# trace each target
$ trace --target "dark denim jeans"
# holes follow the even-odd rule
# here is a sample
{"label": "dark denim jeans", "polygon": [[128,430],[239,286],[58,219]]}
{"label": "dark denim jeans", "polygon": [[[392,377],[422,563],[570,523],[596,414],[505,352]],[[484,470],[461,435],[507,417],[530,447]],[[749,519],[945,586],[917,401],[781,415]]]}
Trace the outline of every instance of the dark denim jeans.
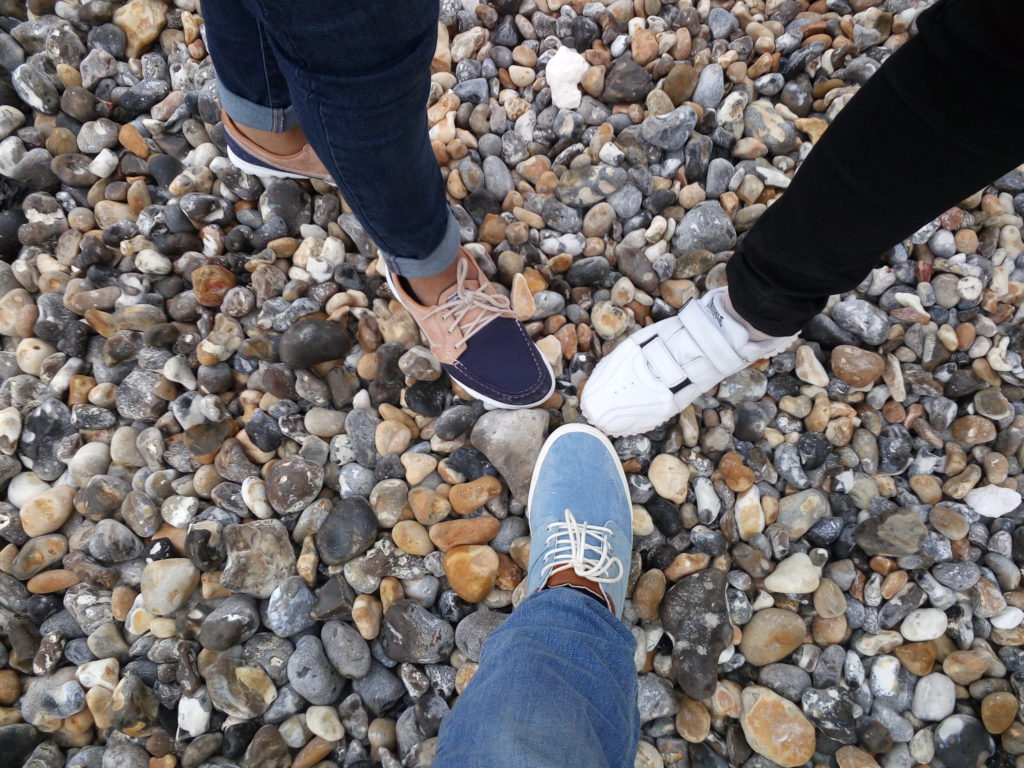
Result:
{"label": "dark denim jeans", "polygon": [[419,277],[439,273],[453,262],[459,246],[459,230],[447,206],[443,182],[428,139],[426,117],[431,61],[437,40],[438,0],[403,0],[399,4],[358,0],[206,0],[203,4],[207,40],[220,83],[222,104],[235,121],[258,130],[282,131],[300,123],[314,150],[332,175],[358,220],[404,276]]}

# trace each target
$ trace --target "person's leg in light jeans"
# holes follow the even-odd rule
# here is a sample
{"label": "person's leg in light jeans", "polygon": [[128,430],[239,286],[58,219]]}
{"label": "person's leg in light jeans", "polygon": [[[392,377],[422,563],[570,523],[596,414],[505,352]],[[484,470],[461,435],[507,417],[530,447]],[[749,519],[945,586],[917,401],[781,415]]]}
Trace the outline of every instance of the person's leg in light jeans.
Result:
{"label": "person's leg in light jeans", "polygon": [[637,703],[637,676],[633,661],[634,640],[628,629],[602,603],[573,588],[544,589],[525,600],[484,644],[480,667],[452,711],[442,723],[434,768],[632,768],[637,750],[640,724]]}
{"label": "person's leg in light jeans", "polygon": [[575,424],[560,427],[547,439],[534,468],[528,505],[531,541],[525,600],[485,642],[477,672],[441,726],[434,768],[633,768],[640,732],[633,636],[621,620],[626,597],[632,542],[632,514],[627,481],[614,448],[605,436],[587,425]]}
{"label": "person's leg in light jeans", "polygon": [[437,0],[404,0],[399,4],[350,0],[208,0],[203,6],[206,34],[217,72],[223,106],[235,122],[263,131],[283,131],[300,124],[309,142],[332,176],[363,227],[406,277],[421,277],[441,273],[455,261],[460,243],[459,229],[447,205],[442,178],[428,138],[426,108],[439,11]]}

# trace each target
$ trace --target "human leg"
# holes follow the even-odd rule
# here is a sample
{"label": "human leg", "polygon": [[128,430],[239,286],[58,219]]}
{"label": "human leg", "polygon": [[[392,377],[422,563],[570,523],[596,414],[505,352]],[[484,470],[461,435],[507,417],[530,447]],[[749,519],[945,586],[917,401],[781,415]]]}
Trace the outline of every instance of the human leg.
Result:
{"label": "human leg", "polygon": [[298,115],[293,107],[287,84],[269,43],[262,20],[252,13],[247,3],[242,0],[214,0],[203,5],[205,37],[216,70],[221,104],[236,122],[251,128],[270,133],[280,133],[299,126]]}
{"label": "human leg", "polygon": [[[811,152],[780,199],[768,208],[727,264],[728,292],[721,288],[687,304],[678,315],[636,332],[600,361],[583,391],[582,406],[587,419],[613,435],[643,433],[658,426],[725,378],[758,359],[785,349],[802,326],[823,308],[830,295],[851,290],[862,281],[886,249],[1024,160],[1024,145],[1018,127],[1024,120],[1024,104],[1005,95],[1024,79],[1024,57],[1012,31],[1024,23],[1024,4],[1006,0],[941,0],[919,19],[920,32],[887,60],[838,115]],[[979,118],[976,105],[999,105]]]}
{"label": "human leg", "polygon": [[552,371],[511,310],[510,301],[495,290],[469,253],[460,248],[460,230],[447,205],[442,178],[427,135],[426,104],[437,31],[438,5],[434,0],[409,0],[399,8],[383,3],[363,3],[350,0],[244,0],[261,24],[289,90],[292,105],[311,145],[364,228],[384,253],[393,294],[413,313],[441,366],[470,393],[497,407],[532,407],[546,401],[555,387]]}
{"label": "human leg", "polygon": [[1024,101],[1005,97],[1024,80],[1024,58],[1014,31],[1024,25],[1024,4],[1010,0],[943,0],[920,16],[919,33],[888,59],[836,117],[799,170],[786,192],[758,221],[727,265],[729,292],[736,311],[760,331],[781,337],[796,332],[823,307],[830,295],[852,290],[871,271],[883,251],[1024,160],[1024,141],[1019,130],[1024,118]]}
{"label": "human leg", "polygon": [[436,43],[437,5],[429,0],[409,0],[399,11],[386,3],[361,3],[350,0],[246,0],[246,5],[260,21],[289,92],[294,112],[316,154],[322,159],[351,208],[374,241],[399,264],[404,275],[437,274],[454,262],[459,246],[458,230],[447,209],[442,180],[428,140],[425,107],[429,85],[429,67]]}
{"label": "human leg", "polygon": [[562,588],[544,590],[526,599],[485,643],[479,669],[452,711],[442,723],[435,768],[621,768],[632,765],[636,751],[639,726],[636,704],[636,674],[632,659],[633,639],[629,631],[603,605],[574,589]]}
{"label": "human leg", "polygon": [[621,466],[608,440],[588,427],[572,425],[553,432],[539,458],[533,477],[528,513],[532,534],[527,590],[529,596],[484,644],[480,667],[441,728],[434,768],[628,768],[634,764],[639,730],[633,636],[621,622],[632,542],[630,499]]}

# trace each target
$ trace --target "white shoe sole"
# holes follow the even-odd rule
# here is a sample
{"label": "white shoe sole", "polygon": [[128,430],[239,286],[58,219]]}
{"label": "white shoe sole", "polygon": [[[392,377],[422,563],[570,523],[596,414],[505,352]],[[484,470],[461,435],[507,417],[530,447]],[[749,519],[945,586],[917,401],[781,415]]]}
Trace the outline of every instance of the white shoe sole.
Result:
{"label": "white shoe sole", "polygon": [[232,163],[240,170],[248,174],[260,177],[285,178],[296,179],[316,179],[335,186],[332,181],[318,177],[301,174],[297,174],[260,165],[256,165],[243,160],[228,146],[227,151],[228,156]]}
{"label": "white shoe sole", "polygon": [[530,490],[528,495],[526,516],[529,522],[533,504],[533,499],[539,473],[546,456],[559,437],[566,434],[577,433],[587,434],[598,439],[605,447],[614,459],[620,481],[627,499],[632,499],[625,473],[614,447],[606,435],[595,427],[580,423],[574,423],[558,427],[547,439],[536,461],[531,477]]}
{"label": "white shoe sole", "polygon": [[[551,387],[543,397],[534,402],[520,405],[511,405],[494,400],[478,392],[449,373],[449,375],[464,391],[485,404],[488,410],[498,409],[503,410],[516,410],[536,407],[547,401],[555,391],[556,383],[552,368],[541,353],[540,357],[552,381]],[[391,270],[385,267],[385,277],[393,296],[408,309],[404,302],[399,298],[400,294],[393,280]]]}

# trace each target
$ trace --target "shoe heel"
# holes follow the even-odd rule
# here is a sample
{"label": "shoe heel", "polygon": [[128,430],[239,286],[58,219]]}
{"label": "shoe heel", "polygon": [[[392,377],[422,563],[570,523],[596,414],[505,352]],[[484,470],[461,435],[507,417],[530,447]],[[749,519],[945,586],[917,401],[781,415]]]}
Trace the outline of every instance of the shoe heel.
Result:
{"label": "shoe heel", "polygon": [[241,159],[229,146],[227,150],[228,157],[237,168],[248,174],[260,177],[288,178],[295,179],[304,179],[309,177],[300,174],[296,174],[266,166],[256,165]]}

